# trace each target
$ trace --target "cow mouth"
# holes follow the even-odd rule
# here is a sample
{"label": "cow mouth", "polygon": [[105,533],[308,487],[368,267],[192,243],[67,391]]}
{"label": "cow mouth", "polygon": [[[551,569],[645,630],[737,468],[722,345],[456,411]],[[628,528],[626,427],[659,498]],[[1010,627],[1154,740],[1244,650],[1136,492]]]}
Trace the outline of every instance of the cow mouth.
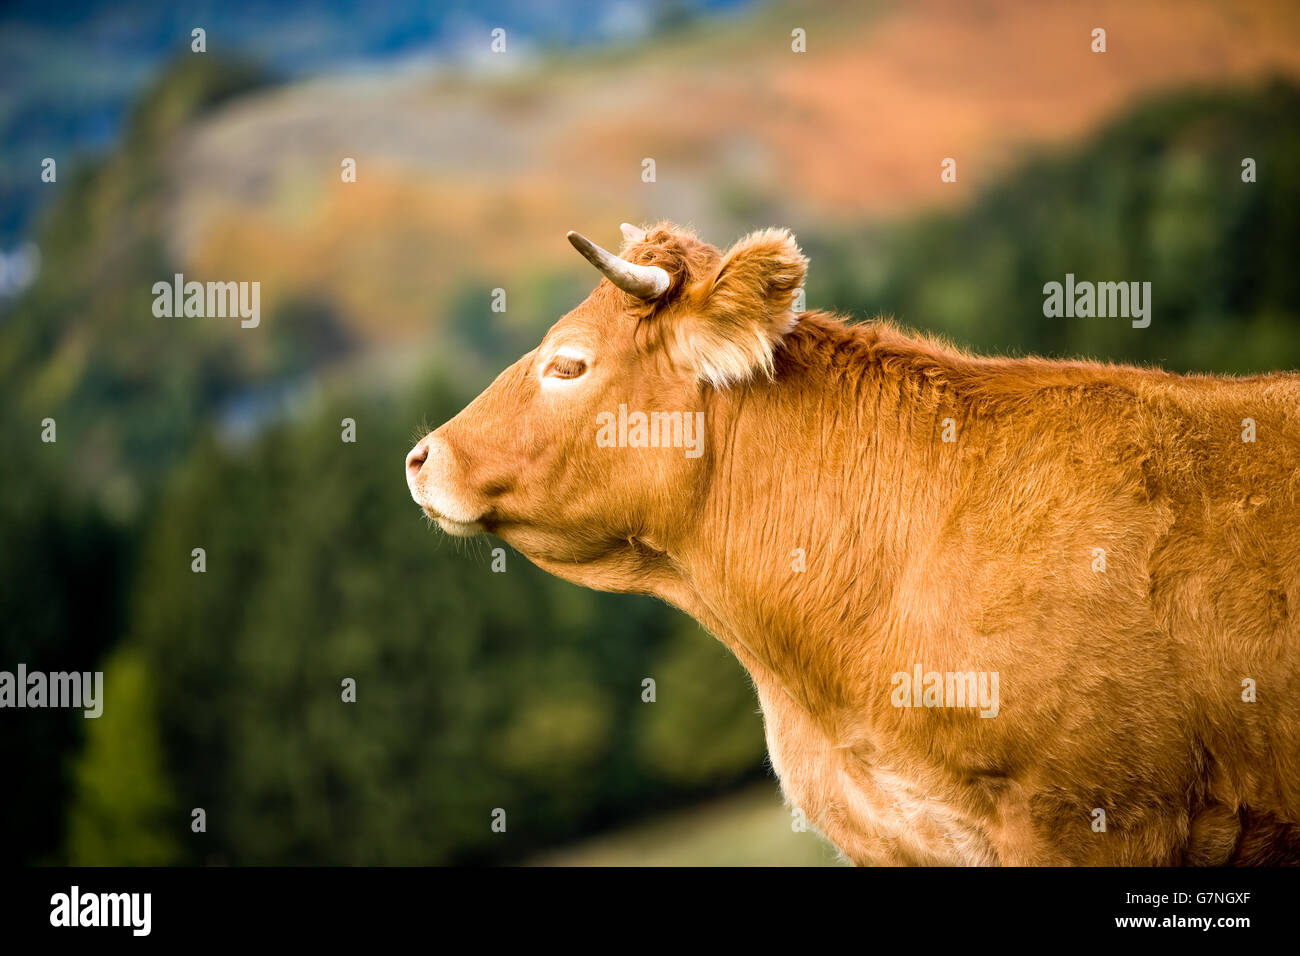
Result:
{"label": "cow mouth", "polygon": [[460,537],[471,537],[484,533],[485,529],[482,523],[478,520],[467,522],[445,517],[427,506],[422,509],[428,517],[440,526],[443,531],[450,535]]}

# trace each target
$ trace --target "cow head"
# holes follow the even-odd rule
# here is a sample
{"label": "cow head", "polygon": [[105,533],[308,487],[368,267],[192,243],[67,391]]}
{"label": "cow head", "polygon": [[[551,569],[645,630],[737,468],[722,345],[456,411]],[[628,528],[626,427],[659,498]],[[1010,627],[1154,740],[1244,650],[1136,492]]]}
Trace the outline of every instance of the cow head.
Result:
{"label": "cow head", "polygon": [[[462,412],[418,442],[406,459],[407,480],[416,503],[448,533],[460,536],[494,532],[549,571],[596,562],[630,548],[660,548],[707,486],[715,454],[705,416],[712,394],[773,373],[775,349],[796,320],[790,305],[806,271],[806,261],[788,231],[767,229],[746,237],[725,253],[666,223],[646,231],[625,224],[623,250],[618,257],[571,231],[569,240],[605,277],[587,299],[551,327],[539,346],[508,368]],[[652,420],[648,443],[637,412]]]}

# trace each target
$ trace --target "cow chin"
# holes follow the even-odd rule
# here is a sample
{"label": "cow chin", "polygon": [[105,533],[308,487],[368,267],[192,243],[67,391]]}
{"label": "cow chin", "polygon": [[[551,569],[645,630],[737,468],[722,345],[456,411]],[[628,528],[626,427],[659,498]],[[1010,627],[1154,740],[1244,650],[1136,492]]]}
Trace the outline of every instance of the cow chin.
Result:
{"label": "cow chin", "polygon": [[[484,533],[486,529],[479,514],[473,509],[463,507],[453,500],[444,495],[440,495],[424,487],[417,486],[413,491],[413,497],[427,517],[436,523],[447,534],[458,537],[470,537]],[[462,517],[452,517],[451,514],[457,514]]]}
{"label": "cow chin", "polygon": [[[450,535],[458,537],[471,537],[484,533],[486,529],[480,519],[467,516],[472,513],[456,508],[437,507],[427,500],[422,500],[423,496],[416,496],[416,500],[427,517],[439,525],[442,530]],[[458,511],[467,517],[455,518],[448,515],[446,511]]]}
{"label": "cow chin", "polygon": [[458,537],[472,537],[482,534],[485,530],[481,523],[476,521],[472,522],[459,521],[442,516],[426,508],[426,514],[439,525],[442,530],[450,535]]}

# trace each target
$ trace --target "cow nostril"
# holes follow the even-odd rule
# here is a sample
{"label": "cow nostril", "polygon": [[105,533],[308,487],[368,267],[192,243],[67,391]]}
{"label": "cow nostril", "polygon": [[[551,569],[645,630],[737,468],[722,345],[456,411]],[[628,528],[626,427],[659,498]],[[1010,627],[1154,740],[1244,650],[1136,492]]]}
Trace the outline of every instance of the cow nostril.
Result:
{"label": "cow nostril", "polygon": [[414,480],[428,457],[428,445],[427,441],[421,441],[408,455],[406,459],[406,470],[409,482]]}

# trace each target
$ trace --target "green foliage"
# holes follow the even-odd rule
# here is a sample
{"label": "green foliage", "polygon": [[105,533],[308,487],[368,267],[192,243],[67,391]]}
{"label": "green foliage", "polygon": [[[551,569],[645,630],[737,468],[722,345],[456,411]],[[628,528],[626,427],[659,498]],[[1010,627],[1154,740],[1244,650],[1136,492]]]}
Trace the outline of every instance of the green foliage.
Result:
{"label": "green foliage", "polygon": [[485,279],[465,280],[452,298],[448,309],[447,334],[448,346],[458,355],[484,367],[475,370],[487,385],[500,369],[535,347],[550,327],[590,292],[592,283],[587,275],[577,279],[570,273],[535,272],[526,275],[512,290],[504,312],[492,312],[493,286]]}
{"label": "green foliage", "polygon": [[[0,668],[13,673],[21,662],[31,671],[93,671],[119,629],[130,551],[122,530],[70,493],[55,462],[57,445],[41,442],[39,421],[25,423],[0,412],[0,523]],[[5,767],[5,785],[0,788],[0,820],[23,822],[4,829],[6,854],[19,860],[44,861],[54,853],[62,837],[64,805],[70,791],[66,775],[66,755],[74,751],[94,720],[85,719],[80,710],[38,709],[0,710],[0,767]]]}
{"label": "green foliage", "polygon": [[199,424],[226,395],[279,372],[265,367],[214,323],[161,321],[152,314],[154,282],[170,279],[175,271],[164,249],[167,160],[175,134],[186,121],[265,79],[249,65],[207,55],[181,57],[151,88],[133,112],[123,144],[98,165],[80,170],[60,169],[60,198],[40,227],[41,274],[4,320],[0,337],[0,378],[4,399],[17,415],[80,423],[75,442],[62,443],[54,451],[61,456],[67,447],[96,454],[95,478],[82,473],[83,488],[124,519],[134,518],[140,502],[155,491],[166,468],[186,449]]}
{"label": "green foliage", "polygon": [[69,813],[68,863],[80,866],[132,865],[153,866],[172,864],[179,857],[178,837],[189,818],[174,805],[174,796],[163,769],[161,746],[149,674],[137,650],[126,649],[113,653],[105,663],[104,699],[111,702],[98,718],[87,722],[86,749],[75,769],[76,797]]}
{"label": "green foliage", "polygon": [[665,694],[645,710],[644,731],[637,742],[644,762],[663,779],[706,787],[719,777],[743,774],[762,762],[766,752],[762,736],[753,734],[753,721],[757,713],[757,703],[746,674],[734,657],[695,623],[688,620],[675,630],[652,667],[658,686],[665,689]]}
{"label": "green foliage", "polygon": [[[418,409],[361,398],[267,434],[242,456],[203,441],[171,485],[144,554],[129,646],[141,653],[156,690],[165,749],[182,805],[207,808],[210,831],[185,841],[185,857],[198,862],[404,864],[513,858],[607,818],[637,813],[695,787],[735,781],[754,770],[763,753],[760,724],[745,676],[699,628],[656,601],[587,592],[551,578],[509,552],[504,574],[490,570],[497,541],[453,542],[431,527],[409,499],[401,465],[419,414],[450,415],[457,403],[438,395]],[[685,771],[677,770],[658,711],[693,734],[704,729],[687,711],[714,697],[703,713],[733,721],[718,745],[693,753]],[[641,678],[656,675],[659,655],[684,624],[692,631],[690,645],[675,645],[659,679],[660,704],[641,702]],[[357,443],[342,443],[338,423],[345,416],[357,419]],[[507,810],[508,836],[491,833],[491,811]],[[190,570],[195,547],[206,549],[206,573]],[[356,680],[356,703],[341,700],[343,679]],[[128,820],[143,811],[126,805]]]}
{"label": "green foliage", "polygon": [[127,123],[126,140],[129,147],[154,147],[162,139],[171,135],[196,115],[212,109],[241,94],[266,85],[272,80],[270,74],[256,63],[241,59],[209,54],[198,56],[183,51],[159,72],[160,80],[147,89],[132,111]]}

